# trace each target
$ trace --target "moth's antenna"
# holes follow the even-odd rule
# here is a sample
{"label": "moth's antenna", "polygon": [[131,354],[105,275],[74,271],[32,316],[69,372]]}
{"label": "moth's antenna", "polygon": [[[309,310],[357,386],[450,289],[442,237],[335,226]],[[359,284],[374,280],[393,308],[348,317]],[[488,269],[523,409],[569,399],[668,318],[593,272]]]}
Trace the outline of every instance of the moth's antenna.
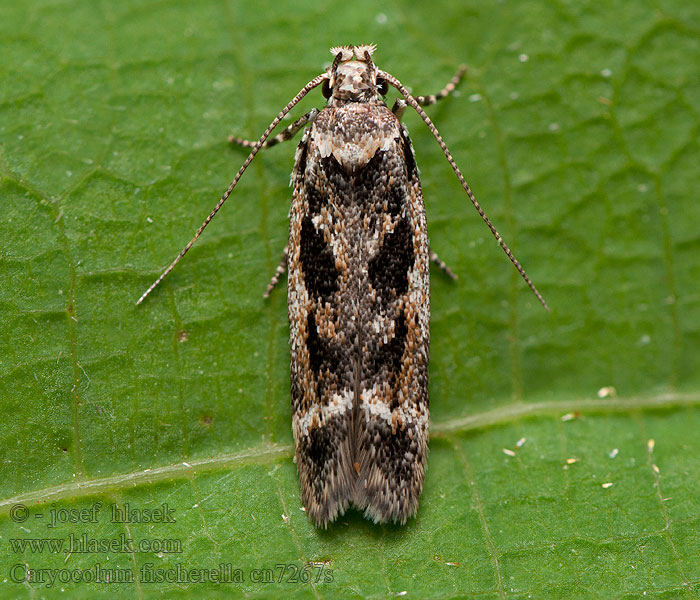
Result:
{"label": "moth's antenna", "polygon": [[341,48],[340,50],[334,48],[330,51],[335,51],[334,59],[331,67],[330,72],[331,76],[335,75],[337,68],[343,57],[344,53]]}
{"label": "moth's antenna", "polygon": [[141,296],[136,303],[138,305],[150,294],[173,269],[189,250],[209,223],[217,213],[230,195],[245,171],[257,153],[272,131],[293,107],[310,91],[322,83],[328,76],[324,73],[309,81],[300,91],[284,108],[269,125],[258,141],[254,144],[253,148],[226,191],[190,241],[173,261],[158,278]]}
{"label": "moth's antenna", "polygon": [[426,124],[438,142],[450,165],[457,176],[463,188],[482,219],[486,224],[508,257],[545,309],[549,311],[547,304],[518,261],[482,209],[448,149],[439,132],[428,116],[415,99],[401,83],[397,78],[383,71],[378,71],[377,75],[390,83],[402,94],[407,103],[413,107]]}

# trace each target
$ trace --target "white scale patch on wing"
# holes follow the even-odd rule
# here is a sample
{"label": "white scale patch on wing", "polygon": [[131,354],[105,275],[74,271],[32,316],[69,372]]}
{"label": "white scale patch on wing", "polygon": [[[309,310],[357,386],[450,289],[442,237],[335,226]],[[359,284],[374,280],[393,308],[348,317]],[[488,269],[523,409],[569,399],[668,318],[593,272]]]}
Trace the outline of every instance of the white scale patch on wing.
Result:
{"label": "white scale patch on wing", "polygon": [[326,407],[319,404],[313,404],[304,415],[293,414],[293,425],[298,435],[308,436],[312,423],[316,422],[316,426],[324,426],[331,418],[344,415],[352,410],[353,398],[353,392],[350,390],[344,390],[341,394],[335,393]]}
{"label": "white scale patch on wing", "polygon": [[364,411],[365,419],[372,418],[378,418],[384,421],[389,425],[393,423],[395,418],[398,417],[405,423],[418,425],[420,429],[427,428],[429,421],[429,415],[424,411],[418,411],[415,404],[403,402],[396,408],[392,411],[389,407],[384,398],[384,389],[378,390],[375,383],[371,389],[363,391],[360,396],[361,400],[361,409]]}

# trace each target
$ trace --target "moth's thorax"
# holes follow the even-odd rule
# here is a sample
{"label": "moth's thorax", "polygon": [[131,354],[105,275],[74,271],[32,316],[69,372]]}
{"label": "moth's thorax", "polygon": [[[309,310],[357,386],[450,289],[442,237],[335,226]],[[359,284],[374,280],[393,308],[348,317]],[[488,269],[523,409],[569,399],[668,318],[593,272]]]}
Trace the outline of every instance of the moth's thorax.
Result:
{"label": "moth's thorax", "polygon": [[342,106],[350,102],[360,102],[364,103],[381,101],[377,89],[375,70],[367,62],[358,60],[350,60],[339,64],[332,81],[333,94],[329,104],[333,106]]}
{"label": "moth's thorax", "polygon": [[327,107],[319,113],[311,130],[311,146],[317,150],[321,159],[332,155],[347,173],[352,173],[366,165],[378,151],[394,151],[401,141],[401,134],[399,121],[386,106],[367,102],[347,104],[343,107]]}

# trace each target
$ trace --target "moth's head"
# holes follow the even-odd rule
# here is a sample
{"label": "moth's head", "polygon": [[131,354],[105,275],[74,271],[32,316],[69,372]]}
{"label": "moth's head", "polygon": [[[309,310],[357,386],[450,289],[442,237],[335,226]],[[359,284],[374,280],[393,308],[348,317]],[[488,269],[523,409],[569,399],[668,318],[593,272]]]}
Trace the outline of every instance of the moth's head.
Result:
{"label": "moth's head", "polygon": [[333,64],[327,70],[327,78],[323,83],[322,91],[325,97],[331,99],[331,103],[341,104],[349,102],[368,102],[380,100],[387,91],[387,84],[385,80],[377,78],[376,70],[371,57],[377,46],[372,45],[348,46],[343,46],[331,48],[331,52],[334,56]]}

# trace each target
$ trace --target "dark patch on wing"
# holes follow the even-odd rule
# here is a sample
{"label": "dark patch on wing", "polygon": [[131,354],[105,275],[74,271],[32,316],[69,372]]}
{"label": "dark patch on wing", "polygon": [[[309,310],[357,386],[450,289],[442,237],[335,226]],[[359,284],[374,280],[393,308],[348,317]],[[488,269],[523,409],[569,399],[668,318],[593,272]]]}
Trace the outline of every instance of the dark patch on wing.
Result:
{"label": "dark patch on wing", "polygon": [[313,183],[307,181],[305,187],[305,193],[309,206],[309,214],[316,215],[320,213],[321,207],[324,203],[324,199],[327,204],[327,198],[325,198]]}
{"label": "dark patch on wing", "polygon": [[309,442],[307,448],[309,460],[319,467],[323,467],[325,463],[330,462],[335,454],[335,447],[332,443],[331,435],[326,426],[319,426],[309,431]]}
{"label": "dark patch on wing", "polygon": [[387,199],[387,182],[389,178],[389,165],[387,165],[387,153],[378,149],[373,156],[363,165],[357,169],[350,182],[354,203],[358,205],[366,222],[367,231],[372,231],[376,228],[384,210],[383,206]]}
{"label": "dark patch on wing", "polygon": [[412,149],[412,145],[409,137],[406,131],[402,130],[403,149],[405,164],[406,162],[406,171],[407,179],[410,183],[416,173],[416,165]]}
{"label": "dark patch on wing", "polygon": [[402,310],[395,321],[395,326],[394,337],[386,344],[380,350],[383,355],[383,362],[395,373],[400,373],[402,358],[404,353],[406,338],[408,331],[404,314]]}
{"label": "dark patch on wing", "polygon": [[341,176],[344,180],[346,177],[346,173],[344,169],[333,154],[330,155],[320,160],[322,170],[323,170],[329,180],[334,180],[334,176]]}
{"label": "dark patch on wing", "polygon": [[374,434],[374,446],[377,450],[376,464],[380,468],[387,480],[394,482],[399,485],[403,482],[412,481],[415,476],[416,461],[419,449],[418,442],[419,437],[414,430],[414,425],[406,423],[403,429],[399,428],[393,434],[390,426],[385,422],[378,420],[373,424]]}
{"label": "dark patch on wing", "polygon": [[[373,364],[375,372],[379,372],[384,365],[388,372],[390,386],[396,390],[396,378],[400,375],[408,330],[405,317],[402,311],[395,321],[394,337],[380,348],[377,349]],[[390,407],[391,411],[398,406],[398,396],[394,394]]]}
{"label": "dark patch on wing", "polygon": [[315,299],[320,298],[325,300],[338,289],[338,279],[339,273],[335,266],[335,260],[332,250],[325,241],[322,233],[316,230],[311,217],[307,215],[303,218],[300,239],[300,260],[304,276],[305,285],[310,296]]}
{"label": "dark patch on wing", "polygon": [[341,359],[340,354],[337,348],[327,340],[321,337],[318,332],[315,317],[313,311],[309,311],[307,319],[307,332],[308,334],[306,343],[309,354],[310,365],[311,369],[315,374],[324,373],[328,371],[332,374],[337,374],[339,364]]}
{"label": "dark patch on wing", "polygon": [[[370,158],[364,166],[360,167],[359,170],[368,172],[370,178],[377,177],[372,175],[372,171],[373,172],[385,173],[385,169],[383,164],[385,161],[385,151],[381,150],[377,150],[374,155]],[[368,182],[371,183],[371,180]]]}
{"label": "dark patch on wing", "polygon": [[309,139],[307,138],[301,141],[299,145],[301,152],[297,166],[297,170],[299,175],[303,177],[306,169],[307,157],[308,155]]}
{"label": "dark patch on wing", "polygon": [[406,192],[404,186],[395,181],[394,184],[389,191],[387,201],[389,214],[395,216],[399,214],[404,203]]}
{"label": "dark patch on wing", "polygon": [[381,296],[384,301],[391,300],[391,291],[393,290],[396,296],[404,294],[408,288],[408,272],[413,266],[415,262],[411,225],[408,218],[402,217],[396,224],[393,232],[385,235],[383,243],[378,253],[369,262],[369,276],[372,286]]}

